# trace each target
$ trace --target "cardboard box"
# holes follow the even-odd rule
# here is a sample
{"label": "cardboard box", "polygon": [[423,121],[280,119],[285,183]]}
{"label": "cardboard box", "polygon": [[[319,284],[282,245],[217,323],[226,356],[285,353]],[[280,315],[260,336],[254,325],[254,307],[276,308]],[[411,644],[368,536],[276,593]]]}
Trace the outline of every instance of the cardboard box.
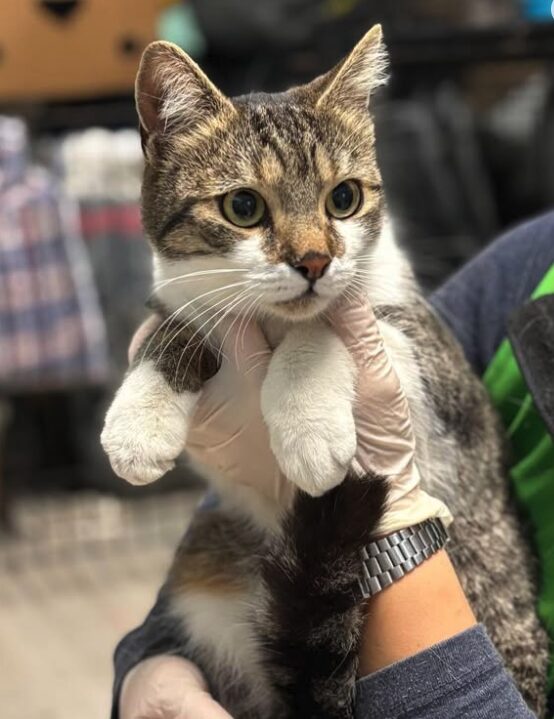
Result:
{"label": "cardboard box", "polygon": [[132,91],[135,75],[142,50],[154,37],[157,18],[163,3],[153,0],[0,0],[0,102],[81,98]]}

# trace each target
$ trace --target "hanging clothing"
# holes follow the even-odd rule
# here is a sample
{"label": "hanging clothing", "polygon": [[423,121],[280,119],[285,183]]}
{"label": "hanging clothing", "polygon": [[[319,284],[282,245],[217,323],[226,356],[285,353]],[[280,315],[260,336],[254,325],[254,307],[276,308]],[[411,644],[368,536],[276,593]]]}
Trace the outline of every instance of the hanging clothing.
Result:
{"label": "hanging clothing", "polygon": [[0,387],[4,391],[59,388],[76,384],[105,381],[108,367],[104,322],[99,306],[88,257],[80,232],[79,218],[75,205],[61,193],[55,179],[44,169],[30,165],[28,161],[28,146],[25,126],[19,119],[0,117]]}

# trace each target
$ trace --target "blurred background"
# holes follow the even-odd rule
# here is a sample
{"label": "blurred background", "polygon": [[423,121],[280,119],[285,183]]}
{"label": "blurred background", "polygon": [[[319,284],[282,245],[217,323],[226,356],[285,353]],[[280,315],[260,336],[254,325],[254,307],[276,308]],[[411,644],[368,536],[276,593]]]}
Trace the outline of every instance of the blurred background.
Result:
{"label": "blurred background", "polygon": [[269,0],[188,0],[23,0],[0,3],[0,700],[3,719],[90,719],[109,716],[111,653],[119,636],[139,622],[151,604],[175,545],[201,492],[200,483],[181,468],[150,488],[131,488],[114,476],[97,440],[106,406],[125,369],[127,345],[149,295],[150,257],[141,229],[138,201],[142,160],[132,93],[134,77],[142,49],[153,38],[171,39],[194,56],[223,90],[236,95],[253,89],[276,90],[310,79],[333,65],[374,22],[382,22],[391,56],[392,81],[376,101],[378,148],[389,204],[424,287],[429,291],[504,228],[554,205],[554,4],[549,0]]}

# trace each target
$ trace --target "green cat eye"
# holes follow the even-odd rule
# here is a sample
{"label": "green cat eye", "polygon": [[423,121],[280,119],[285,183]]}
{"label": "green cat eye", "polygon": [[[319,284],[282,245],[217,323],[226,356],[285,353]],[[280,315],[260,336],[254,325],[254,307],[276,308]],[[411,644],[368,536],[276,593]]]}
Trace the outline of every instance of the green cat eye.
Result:
{"label": "green cat eye", "polygon": [[223,197],[222,206],[222,211],[225,217],[232,223],[240,227],[248,228],[257,225],[264,218],[266,206],[263,199],[256,191],[249,189],[238,189],[227,194]]}
{"label": "green cat eye", "polygon": [[325,206],[329,215],[338,219],[346,219],[355,213],[360,205],[362,195],[360,187],[358,183],[352,180],[348,180],[342,182],[333,189],[328,195],[326,199]]}

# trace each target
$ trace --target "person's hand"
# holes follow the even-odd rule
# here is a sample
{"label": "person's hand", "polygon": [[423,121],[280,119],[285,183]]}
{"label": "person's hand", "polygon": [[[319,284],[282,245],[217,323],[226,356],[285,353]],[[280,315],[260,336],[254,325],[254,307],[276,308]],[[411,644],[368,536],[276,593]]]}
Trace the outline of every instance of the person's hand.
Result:
{"label": "person's hand", "polygon": [[379,534],[387,534],[433,517],[439,517],[447,526],[452,520],[452,516],[444,503],[422,491],[420,484],[420,474],[415,461],[415,439],[408,402],[397,374],[386,352],[372,307],[366,299],[360,298],[342,302],[331,315],[331,324],[346,346],[355,361],[358,371],[355,419],[357,434],[357,453],[352,467],[361,477],[371,471],[389,478],[389,490],[386,510],[377,530]]}
{"label": "person's hand", "polygon": [[[217,334],[222,342],[221,366],[216,375],[205,383],[194,414],[187,438],[186,451],[190,458],[213,473],[221,475],[232,485],[246,485],[255,488],[271,500],[285,501],[285,494],[292,496],[294,489],[284,478],[271,451],[267,429],[262,416],[260,404],[260,392],[271,356],[271,350],[260,327],[253,321],[244,322],[234,317],[221,324]],[[144,341],[159,327],[163,319],[154,313],[141,325],[133,337],[129,349],[130,362]]]}
{"label": "person's hand", "polygon": [[271,350],[260,327],[253,320],[242,324],[231,319],[220,332],[223,338],[221,367],[215,376],[205,383],[194,414],[186,445],[186,451],[193,460],[222,476],[233,486],[245,485],[253,487],[271,501],[285,506],[296,490],[283,475],[271,450],[268,431],[262,415],[260,400],[261,390],[271,356]]}
{"label": "person's hand", "polygon": [[119,719],[231,719],[231,717],[209,694],[205,680],[199,669],[193,664],[180,657],[168,655],[160,655],[142,661],[131,670],[124,680],[119,702]]}

